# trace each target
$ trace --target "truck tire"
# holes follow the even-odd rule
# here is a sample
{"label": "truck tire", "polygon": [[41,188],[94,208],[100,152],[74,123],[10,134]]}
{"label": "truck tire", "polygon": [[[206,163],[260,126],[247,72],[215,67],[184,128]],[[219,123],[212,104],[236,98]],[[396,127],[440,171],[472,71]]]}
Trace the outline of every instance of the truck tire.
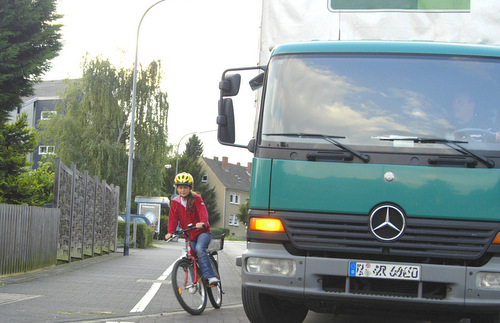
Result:
{"label": "truck tire", "polygon": [[308,312],[308,309],[305,305],[297,304],[268,295],[264,294],[248,289],[242,287],[242,301],[245,312],[249,320],[253,323],[298,323],[303,322]]}

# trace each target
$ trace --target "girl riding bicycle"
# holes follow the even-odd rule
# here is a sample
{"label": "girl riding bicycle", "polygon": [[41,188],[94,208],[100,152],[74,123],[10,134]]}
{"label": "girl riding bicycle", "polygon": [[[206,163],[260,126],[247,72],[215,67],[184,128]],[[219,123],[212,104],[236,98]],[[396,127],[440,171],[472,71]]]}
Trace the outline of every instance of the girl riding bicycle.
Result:
{"label": "girl riding bicycle", "polygon": [[208,220],[208,212],[201,196],[193,191],[194,180],[191,174],[185,172],[177,174],[174,183],[179,195],[172,199],[169,213],[168,232],[165,236],[165,240],[171,238],[177,227],[179,221],[181,229],[187,229],[189,224],[194,224],[198,230],[193,230],[188,232],[192,246],[196,252],[198,258],[198,262],[203,275],[208,281],[210,285],[215,284],[219,282],[212,267],[206,250],[211,240],[211,232]]}

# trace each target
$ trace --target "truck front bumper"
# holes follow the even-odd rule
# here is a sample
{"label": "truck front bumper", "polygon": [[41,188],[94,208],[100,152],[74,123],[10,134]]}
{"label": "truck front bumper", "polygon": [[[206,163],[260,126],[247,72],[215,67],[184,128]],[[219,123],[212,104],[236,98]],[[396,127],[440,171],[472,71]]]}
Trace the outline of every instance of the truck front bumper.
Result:
{"label": "truck front bumper", "polygon": [[[307,304],[312,309],[318,311],[328,311],[333,307],[337,310],[344,307],[362,306],[380,309],[419,310],[451,310],[455,312],[500,311],[500,289],[482,288],[478,286],[478,273],[500,273],[500,259],[494,258],[482,267],[450,266],[426,264],[406,264],[421,266],[421,280],[411,282],[393,279],[361,278],[349,276],[350,261],[365,261],[361,259],[347,259],[293,256],[280,244],[249,242],[246,250],[242,256],[242,286],[263,293],[285,298]],[[292,260],[295,264],[295,271],[284,275],[253,272],[249,271],[248,258],[256,258]]]}

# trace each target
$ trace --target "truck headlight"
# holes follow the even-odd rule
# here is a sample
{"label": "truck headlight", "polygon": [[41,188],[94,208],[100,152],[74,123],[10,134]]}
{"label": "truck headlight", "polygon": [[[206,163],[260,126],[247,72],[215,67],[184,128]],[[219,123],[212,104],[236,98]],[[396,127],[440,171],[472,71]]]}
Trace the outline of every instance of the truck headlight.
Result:
{"label": "truck headlight", "polygon": [[500,290],[500,273],[486,272],[481,272],[477,274],[477,287],[485,289],[491,289]]}
{"label": "truck headlight", "polygon": [[292,260],[271,258],[249,257],[246,262],[246,268],[248,272],[258,274],[272,274],[289,276],[293,276],[296,271],[296,263]]}

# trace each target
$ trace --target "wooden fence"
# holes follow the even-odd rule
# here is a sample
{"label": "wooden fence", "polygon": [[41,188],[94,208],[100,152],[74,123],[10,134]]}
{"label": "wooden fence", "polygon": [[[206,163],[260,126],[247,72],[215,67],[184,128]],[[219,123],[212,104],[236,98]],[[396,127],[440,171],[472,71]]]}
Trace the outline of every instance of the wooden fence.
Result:
{"label": "wooden fence", "polygon": [[8,274],[23,272],[54,265],[59,261],[71,262],[72,259],[82,259],[116,251],[117,222],[119,197],[119,188],[90,176],[86,170],[83,174],[72,165],[68,168],[57,158],[55,164],[54,194],[53,208],[47,208],[11,205],[0,205],[0,276]]}
{"label": "wooden fence", "polygon": [[57,237],[60,210],[58,209],[12,205],[0,205],[0,276],[12,273],[24,272],[40,268],[56,265]]}

